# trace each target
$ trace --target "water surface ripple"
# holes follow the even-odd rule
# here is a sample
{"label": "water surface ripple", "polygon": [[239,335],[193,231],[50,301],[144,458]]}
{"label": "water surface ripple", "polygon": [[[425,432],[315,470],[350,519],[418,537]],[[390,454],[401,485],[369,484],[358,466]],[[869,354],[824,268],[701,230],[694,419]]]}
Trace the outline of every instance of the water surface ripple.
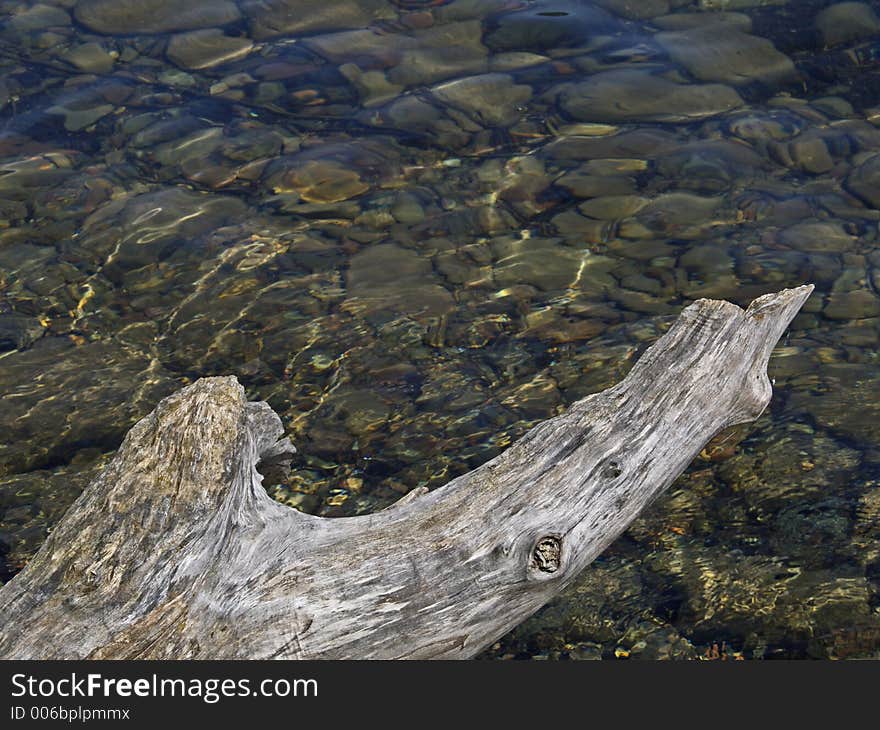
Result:
{"label": "water surface ripple", "polygon": [[753,0],[200,0],[0,0],[0,581],[18,572],[133,423],[167,394],[203,375],[232,374],[279,412],[300,453],[289,477],[267,476],[269,494],[296,508],[327,516],[373,512],[419,485],[434,487],[487,461],[537,422],[618,380],[689,302],[704,296],[746,303],[759,294],[812,281],[817,289],[771,358],[774,401],[758,422],[713,443],[666,494],[569,591],[487,651],[488,658],[661,658],[880,657],[880,45],[880,2]]}

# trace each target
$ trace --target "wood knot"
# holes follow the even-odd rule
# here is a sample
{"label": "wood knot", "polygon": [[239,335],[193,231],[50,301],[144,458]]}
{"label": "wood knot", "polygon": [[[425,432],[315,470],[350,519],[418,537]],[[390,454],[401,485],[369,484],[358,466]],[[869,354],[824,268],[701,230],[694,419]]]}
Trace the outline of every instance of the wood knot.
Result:
{"label": "wood knot", "polygon": [[557,571],[561,564],[561,555],[562,551],[561,540],[554,536],[547,536],[538,540],[532,552],[532,556],[531,560],[533,569],[546,573],[553,573]]}
{"label": "wood knot", "polygon": [[619,477],[621,475],[622,471],[619,464],[615,461],[611,461],[605,468],[603,471],[603,475],[607,478],[612,479]]}

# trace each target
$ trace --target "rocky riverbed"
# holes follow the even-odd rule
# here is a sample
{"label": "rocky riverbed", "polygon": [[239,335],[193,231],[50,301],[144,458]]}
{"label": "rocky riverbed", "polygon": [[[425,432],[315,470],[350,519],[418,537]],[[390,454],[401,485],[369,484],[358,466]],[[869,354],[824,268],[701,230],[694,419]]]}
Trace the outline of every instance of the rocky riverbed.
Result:
{"label": "rocky riverbed", "polygon": [[714,441],[668,493],[562,596],[490,649],[487,658],[622,658],[879,657],[880,644],[880,2],[752,0],[338,0],[206,0],[185,5],[159,0],[0,0],[0,581],[16,574],[131,426],[162,397],[201,376],[232,373],[282,415],[299,453],[290,477],[266,479],[271,496],[296,508],[331,517],[378,510],[417,486],[435,487],[491,458],[536,422],[617,381],[689,301],[705,296],[746,303],[759,294],[811,281],[817,289],[770,360],[775,400],[756,424]]}

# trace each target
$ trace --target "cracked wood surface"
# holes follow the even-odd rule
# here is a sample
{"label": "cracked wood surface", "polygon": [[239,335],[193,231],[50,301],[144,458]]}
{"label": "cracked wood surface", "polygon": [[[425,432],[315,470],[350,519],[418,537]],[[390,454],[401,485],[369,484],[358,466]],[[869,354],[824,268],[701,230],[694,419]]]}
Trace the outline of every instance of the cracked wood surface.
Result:
{"label": "cracked wood surface", "polygon": [[470,658],[556,596],[676,478],[714,435],[728,426],[757,419],[769,402],[772,390],[765,370],[773,347],[812,291],[809,285],[759,297],[746,310],[725,301],[702,300],[692,303],[617,385],[576,402],[564,413],[539,424],[499,456],[434,491],[416,490],[385,510],[358,517],[322,518],[304,514],[273,501],[262,487],[257,464],[289,459],[293,451],[277,416],[266,403],[249,403],[235,377],[203,378],[166,399],[130,430],[113,461],[75,502],[27,567],[0,590],[0,658]]}

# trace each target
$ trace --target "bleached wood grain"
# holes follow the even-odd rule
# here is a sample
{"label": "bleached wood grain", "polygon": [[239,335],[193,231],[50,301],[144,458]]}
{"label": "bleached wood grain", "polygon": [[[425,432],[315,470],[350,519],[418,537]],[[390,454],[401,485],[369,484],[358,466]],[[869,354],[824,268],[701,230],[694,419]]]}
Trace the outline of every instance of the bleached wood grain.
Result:
{"label": "bleached wood grain", "polygon": [[804,286],[757,298],[746,311],[726,301],[701,300],[691,304],[618,385],[578,401],[563,414],[539,424],[497,458],[431,492],[410,494],[389,508],[367,516],[329,519],[303,514],[272,501],[261,486],[258,462],[289,458],[293,450],[276,415],[266,403],[249,403],[235,377],[205,378],[167,398],[130,430],[113,461],[76,501],[26,568],[0,590],[0,656],[7,658],[470,658],[550,600],[596,557],[685,469],[711,437],[725,427],[758,418],[772,397],[766,369],[772,349],[813,288]]}

